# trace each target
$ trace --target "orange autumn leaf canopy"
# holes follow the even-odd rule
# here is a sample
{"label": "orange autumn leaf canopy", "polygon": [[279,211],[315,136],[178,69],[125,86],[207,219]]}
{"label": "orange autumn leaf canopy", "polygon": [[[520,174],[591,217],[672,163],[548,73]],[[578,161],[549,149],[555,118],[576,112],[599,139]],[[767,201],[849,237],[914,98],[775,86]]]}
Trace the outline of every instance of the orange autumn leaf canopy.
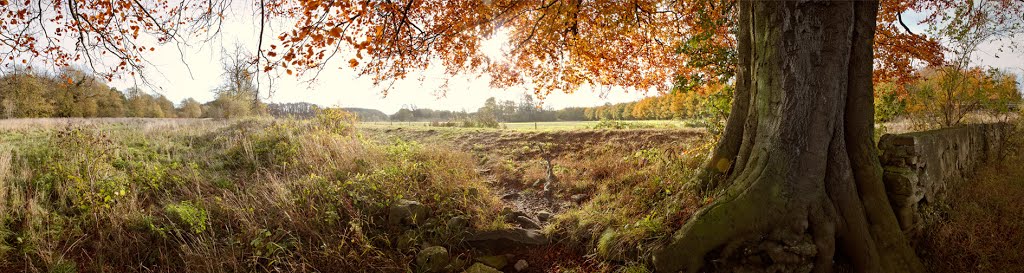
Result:
{"label": "orange autumn leaf canopy", "polygon": [[[270,16],[298,18],[293,28],[277,37],[282,50],[268,50],[266,56],[284,56],[267,64],[268,67],[295,68],[300,73],[312,69],[321,69],[338,48],[353,50],[355,56],[348,64],[379,83],[408,77],[410,72],[441,64],[447,74],[484,73],[492,76],[494,86],[533,85],[539,96],[554,91],[572,92],[582,85],[621,86],[637,90],[668,90],[678,77],[717,77],[720,71],[731,71],[733,63],[724,57],[717,62],[703,62],[702,67],[689,66],[698,55],[681,54],[679,47],[685,40],[700,38],[700,46],[719,49],[718,54],[730,55],[734,46],[728,21],[733,12],[733,3],[714,1],[525,1],[496,0],[486,1],[299,1],[289,4],[279,3],[270,8]],[[502,57],[489,56],[482,49],[482,43],[504,32],[508,34],[507,50]]]}
{"label": "orange autumn leaf canopy", "polygon": [[75,65],[84,65],[90,67],[93,73],[108,80],[123,73],[135,74],[147,66],[145,53],[155,51],[155,45],[178,41],[184,43],[185,33],[207,32],[222,8],[214,9],[215,3],[188,1],[147,0],[143,1],[85,0],[63,1],[23,0],[0,0],[0,64],[5,70],[19,64],[31,69],[30,65],[36,64],[53,65],[52,71]]}
{"label": "orange autumn leaf canopy", "polygon": [[[582,86],[619,86],[634,90],[668,90],[682,82],[729,82],[735,66],[735,1],[510,0],[459,1],[437,0],[381,1],[353,0],[322,1],[310,0],[253,1],[262,22],[287,21],[285,30],[260,42],[260,57],[254,61],[264,71],[280,70],[299,75],[324,69],[332,58],[349,54],[347,65],[380,83],[406,78],[410,73],[441,65],[447,74],[484,73],[492,76],[492,85],[501,87],[528,84],[541,96],[554,92],[572,92]],[[144,54],[158,44],[191,41],[217,30],[229,2],[219,1],[1,0],[0,56],[5,67],[28,60],[62,66],[86,62],[107,79],[129,70],[133,74],[146,66]],[[876,44],[878,78],[896,78],[909,75],[915,62],[931,64],[942,63],[942,49],[938,42],[924,35],[910,33],[899,26],[900,14],[909,11],[938,10],[957,3],[945,0],[922,0],[914,1],[882,1]],[[507,49],[502,57],[490,56],[481,48],[486,40],[507,34]]]}
{"label": "orange autumn leaf canopy", "polygon": [[[492,85],[499,87],[530,84],[541,97],[553,91],[571,92],[582,86],[621,86],[636,90],[655,90],[666,91],[679,82],[721,82],[730,79],[734,66],[735,1],[628,1],[493,0],[489,1],[299,1],[292,4],[279,3],[272,11],[273,15],[299,19],[292,30],[277,37],[285,51],[282,59],[271,64],[285,68],[298,67],[299,71],[322,67],[337,46],[347,46],[356,51],[357,58],[349,60],[350,66],[359,68],[361,75],[371,76],[376,83],[405,78],[412,71],[440,64],[450,76],[461,73],[485,73],[492,76]],[[910,74],[915,59],[930,64],[942,63],[941,47],[937,41],[922,35],[903,32],[895,26],[898,14],[910,10],[949,5],[941,1],[885,1],[880,16],[878,50],[880,78],[895,78]],[[497,59],[481,50],[482,42],[508,30],[508,51]]]}

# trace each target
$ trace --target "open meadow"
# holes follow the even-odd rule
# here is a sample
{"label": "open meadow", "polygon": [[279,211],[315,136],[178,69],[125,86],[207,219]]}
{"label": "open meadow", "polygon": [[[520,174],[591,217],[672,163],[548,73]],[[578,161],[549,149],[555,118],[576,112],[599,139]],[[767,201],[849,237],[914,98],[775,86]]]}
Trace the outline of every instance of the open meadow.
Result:
{"label": "open meadow", "polygon": [[[709,147],[706,136],[699,132],[669,129],[540,131],[396,128],[356,128],[351,124],[324,124],[314,121],[259,119],[241,120],[127,119],[49,119],[0,121],[0,170],[4,200],[0,212],[0,267],[6,271],[52,272],[99,271],[221,272],[230,271],[408,272],[422,270],[422,249],[443,245],[456,263],[442,265],[456,271],[480,258],[510,255],[530,263],[529,272],[609,271],[634,264],[605,263],[587,255],[589,246],[598,246],[598,256],[633,262],[673,230],[701,203],[683,189],[685,179]],[[531,240],[517,237],[518,232],[526,232]]]}
{"label": "open meadow", "polygon": [[[308,272],[421,272],[426,268],[457,273],[479,262],[510,273],[523,261],[522,272],[650,272],[649,257],[699,209],[713,200],[687,187],[713,144],[713,137],[694,129],[538,130],[354,126],[350,123],[323,123],[316,120],[262,119],[228,120],[126,119],[49,119],[0,121],[0,253],[0,271],[9,272],[228,272],[251,271]],[[922,257],[934,272],[959,272],[945,269],[981,265],[989,272],[1016,272],[1020,255],[1000,250],[1024,245],[1019,229],[1024,221],[1015,198],[1024,197],[1024,169],[996,163],[981,170],[987,173],[1004,173],[1010,176],[985,175],[945,211],[951,218],[917,240]],[[432,264],[442,248],[447,262]],[[979,226],[977,220],[996,223]]]}
{"label": "open meadow", "polygon": [[[508,122],[499,124],[498,129],[502,129],[524,131],[538,130],[542,131],[549,130],[569,130],[592,129],[610,129],[605,127],[618,125],[633,128],[670,129],[677,129],[690,128],[692,122],[675,120],[633,120],[631,121],[614,121],[609,124],[609,121],[558,121],[536,122]],[[444,127],[459,127],[457,123],[453,123],[449,126],[445,126],[435,122],[382,122],[360,122],[357,126],[369,128],[396,128],[400,127],[417,128]]]}

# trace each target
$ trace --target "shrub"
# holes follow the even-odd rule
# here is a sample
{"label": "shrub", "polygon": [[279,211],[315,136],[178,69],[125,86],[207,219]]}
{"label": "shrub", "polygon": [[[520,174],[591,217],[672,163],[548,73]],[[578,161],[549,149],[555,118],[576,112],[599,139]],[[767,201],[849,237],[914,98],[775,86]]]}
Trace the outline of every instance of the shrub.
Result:
{"label": "shrub", "polygon": [[357,116],[347,111],[337,108],[327,108],[318,110],[314,120],[315,125],[322,130],[333,133],[343,135],[352,135],[355,131],[355,124],[357,120]]}
{"label": "shrub", "polygon": [[[263,169],[285,169],[294,164],[299,151],[299,148],[295,134],[297,129],[289,123],[280,122],[269,126],[259,126],[255,129],[247,127],[237,128],[228,128],[229,134],[233,135],[234,140],[230,142],[225,154],[227,167],[237,170],[246,170],[253,172]],[[257,132],[248,132],[254,129]]]}
{"label": "shrub", "polygon": [[435,121],[431,121],[430,124],[431,127],[456,127],[457,125],[457,123],[456,122],[448,121],[443,122]]}
{"label": "shrub", "polygon": [[883,82],[875,85],[875,94],[874,98],[875,110],[875,119],[876,123],[892,121],[899,116],[904,115],[906,110],[906,103],[905,99],[900,97],[899,95],[896,83],[890,82]]}
{"label": "shrub", "polygon": [[594,129],[634,129],[655,128],[654,125],[636,122],[627,122],[612,120],[602,120],[592,127]]}
{"label": "shrub", "polygon": [[169,204],[164,207],[165,212],[171,220],[178,224],[187,226],[191,232],[198,234],[206,230],[208,225],[208,215],[207,211],[196,203],[188,201],[184,201],[179,203]]}
{"label": "shrub", "polygon": [[996,69],[986,70],[975,68],[960,70],[950,67],[928,68],[919,72],[922,78],[907,85],[908,95],[906,102],[906,110],[919,124],[923,128],[950,127],[964,123],[968,115],[980,111],[986,111],[992,113],[1003,114],[1009,111],[1009,105],[1019,103],[1022,99],[1017,87],[1016,80],[1013,75]]}
{"label": "shrub", "polygon": [[500,124],[496,119],[487,117],[481,116],[471,120],[464,120],[461,127],[474,128],[497,128],[501,127]]}
{"label": "shrub", "polygon": [[24,159],[33,170],[32,184],[60,200],[57,204],[65,204],[71,206],[59,208],[87,211],[100,207],[108,208],[130,192],[129,185],[125,173],[110,164],[119,159],[117,149],[112,143],[108,135],[86,127],[67,127],[57,130],[48,142],[43,143],[35,149],[29,150]]}

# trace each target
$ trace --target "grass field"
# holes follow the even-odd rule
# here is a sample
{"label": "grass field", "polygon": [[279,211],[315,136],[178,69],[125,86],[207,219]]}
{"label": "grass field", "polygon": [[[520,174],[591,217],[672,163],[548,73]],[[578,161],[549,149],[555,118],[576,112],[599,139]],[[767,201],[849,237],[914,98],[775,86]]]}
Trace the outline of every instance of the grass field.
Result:
{"label": "grass field", "polygon": [[[269,119],[225,121],[185,119],[42,119],[0,121],[0,222],[0,272],[412,272],[417,246],[425,243],[448,246],[457,244],[454,228],[499,229],[497,200],[474,169],[475,159],[463,152],[410,142],[367,141],[346,128],[332,128],[310,121]],[[389,224],[388,208],[403,199],[416,200],[429,210],[436,224],[402,229]]]}
{"label": "grass field", "polygon": [[[427,123],[373,123],[325,125],[316,120],[264,119],[227,120],[118,118],[114,119],[36,119],[0,120],[0,249],[0,272],[420,272],[419,254],[429,247],[445,246],[452,260],[445,272],[460,272],[477,258],[498,255],[516,255],[502,271],[514,272],[511,265],[520,258],[529,262],[528,272],[647,272],[651,252],[662,244],[710,199],[694,193],[687,187],[715,140],[701,129],[683,127],[681,121],[639,121],[642,128],[617,130],[593,129],[600,122],[560,122],[507,124],[507,129],[432,127]],[[1020,165],[994,164],[979,171],[986,173],[946,210],[949,222],[932,228],[919,242],[920,255],[933,272],[1020,272],[1020,253],[1011,250],[1024,245],[1020,199],[1024,192]],[[506,251],[484,250],[466,242],[475,233],[525,228],[518,216],[535,219],[539,230],[555,243]],[[393,209],[409,201],[419,202],[428,217],[419,224],[394,222]],[[1021,161],[1019,153],[1006,162]]]}
{"label": "grass field", "polygon": [[[518,130],[524,131],[535,130],[545,131],[552,130],[568,130],[591,129],[598,125],[602,121],[555,121],[553,122],[519,122],[501,123],[501,129]],[[688,128],[688,122],[677,120],[639,120],[635,121],[617,121],[619,122],[645,128],[663,128],[667,129],[680,128]],[[375,128],[420,127],[427,128],[432,127],[430,122],[360,122],[358,126]]]}
{"label": "grass field", "polygon": [[[633,266],[677,227],[698,206],[682,187],[706,148],[702,133],[683,129],[596,130],[533,130],[364,125],[362,129],[332,128],[315,120],[259,119],[237,120],[182,119],[28,119],[0,121],[0,201],[0,255],[0,272],[419,272],[418,253],[431,246],[444,246],[452,256],[450,272],[460,272],[476,257],[511,254],[530,261],[530,272],[615,272]],[[471,233],[527,227],[507,218],[518,213],[537,219],[545,212],[542,233],[560,237],[559,243],[507,252],[477,249],[463,241]],[[429,216],[423,223],[411,225],[391,212],[408,200],[418,202]],[[536,183],[545,177],[544,158],[552,161],[551,173],[561,181],[549,187]],[[612,229],[616,236],[601,239],[591,236]],[[589,255],[600,240],[600,258]],[[606,258],[627,259],[629,264],[606,262]],[[586,125],[562,123],[560,129]],[[515,192],[519,198],[501,198]]]}

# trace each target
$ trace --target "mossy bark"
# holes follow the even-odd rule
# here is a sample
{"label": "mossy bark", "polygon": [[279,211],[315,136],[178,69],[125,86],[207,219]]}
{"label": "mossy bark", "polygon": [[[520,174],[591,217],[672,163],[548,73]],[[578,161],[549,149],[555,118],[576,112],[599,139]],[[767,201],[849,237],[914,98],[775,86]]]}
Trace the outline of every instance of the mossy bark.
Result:
{"label": "mossy bark", "polygon": [[[680,229],[670,243],[655,255],[655,264],[659,272],[713,270],[705,266],[708,260],[720,260],[743,255],[741,250],[757,244],[771,254],[770,261],[757,260],[782,271],[800,271],[829,272],[838,267],[860,272],[922,272],[923,268],[901,231],[885,194],[881,169],[873,141],[872,50],[878,3],[867,1],[739,1],[739,66],[735,107],[720,144],[709,162],[702,179],[721,182],[704,183],[706,189],[713,189],[715,200]],[[808,251],[800,245],[802,240],[812,249]]]}

